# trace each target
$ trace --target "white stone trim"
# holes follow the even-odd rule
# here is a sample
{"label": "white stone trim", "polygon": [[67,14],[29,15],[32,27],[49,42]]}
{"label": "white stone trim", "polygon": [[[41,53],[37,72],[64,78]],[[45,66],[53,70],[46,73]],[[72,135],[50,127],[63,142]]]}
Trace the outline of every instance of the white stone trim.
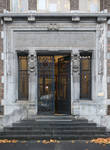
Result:
{"label": "white stone trim", "polygon": [[110,77],[107,77],[107,83],[110,83]]}
{"label": "white stone trim", "polygon": [[107,58],[109,61],[110,57],[110,52],[107,52]]}
{"label": "white stone trim", "polygon": [[1,56],[1,60],[4,60],[4,53],[2,51]]}
{"label": "white stone trim", "polygon": [[4,76],[1,77],[1,82],[4,83]]}
{"label": "white stone trim", "polygon": [[4,33],[5,32],[1,31],[1,39],[4,39]]}
{"label": "white stone trim", "polygon": [[110,31],[107,32],[107,37],[110,38]]}

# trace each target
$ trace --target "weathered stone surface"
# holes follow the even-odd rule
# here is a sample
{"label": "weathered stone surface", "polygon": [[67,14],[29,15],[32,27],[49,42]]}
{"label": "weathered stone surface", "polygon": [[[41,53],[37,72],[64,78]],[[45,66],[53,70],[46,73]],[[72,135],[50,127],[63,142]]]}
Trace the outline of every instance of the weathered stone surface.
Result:
{"label": "weathered stone surface", "polygon": [[[81,48],[85,47],[89,49],[93,49],[95,46],[95,32],[75,32],[73,31],[68,33],[66,32],[50,32],[46,31],[38,32],[30,32],[26,31],[28,32],[16,32],[14,36],[15,44],[15,48],[17,49],[25,47],[76,47],[74,48],[83,47]],[[25,42],[22,42],[23,41]]]}

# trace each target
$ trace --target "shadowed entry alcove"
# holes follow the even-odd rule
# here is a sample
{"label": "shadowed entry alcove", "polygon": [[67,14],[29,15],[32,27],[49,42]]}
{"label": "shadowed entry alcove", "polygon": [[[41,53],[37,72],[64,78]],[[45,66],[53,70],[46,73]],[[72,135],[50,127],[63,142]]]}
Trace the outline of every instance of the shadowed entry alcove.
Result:
{"label": "shadowed entry alcove", "polygon": [[70,98],[71,93],[71,89],[70,72],[70,54],[50,54],[52,55],[46,54],[47,55],[42,54],[38,54],[37,56],[38,68],[38,113],[41,114],[70,114],[71,110],[71,96]]}

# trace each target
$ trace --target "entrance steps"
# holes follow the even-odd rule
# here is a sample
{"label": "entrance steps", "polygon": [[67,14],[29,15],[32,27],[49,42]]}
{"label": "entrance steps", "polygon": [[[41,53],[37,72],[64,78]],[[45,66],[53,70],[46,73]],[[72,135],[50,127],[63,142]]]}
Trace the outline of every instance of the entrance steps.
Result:
{"label": "entrance steps", "polygon": [[72,116],[38,116],[34,119],[22,120],[19,122],[13,123],[12,127],[5,127],[3,131],[1,132],[0,133],[0,139],[9,139],[28,140],[48,140],[52,139],[63,140],[89,140],[95,138],[102,138],[107,137],[109,136],[106,131],[106,128],[104,127],[97,127],[95,123],[89,123],[88,120],[84,119],[76,119]]}

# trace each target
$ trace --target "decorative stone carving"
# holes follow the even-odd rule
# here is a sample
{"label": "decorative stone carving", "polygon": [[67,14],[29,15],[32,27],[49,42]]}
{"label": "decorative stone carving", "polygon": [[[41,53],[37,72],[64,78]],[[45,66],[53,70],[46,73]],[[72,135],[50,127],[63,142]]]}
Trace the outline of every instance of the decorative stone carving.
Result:
{"label": "decorative stone carving", "polygon": [[36,18],[33,16],[29,16],[28,18],[28,22],[35,22]]}
{"label": "decorative stone carving", "polygon": [[98,17],[97,20],[97,22],[102,23],[107,21],[107,17]]}
{"label": "decorative stone carving", "polygon": [[32,51],[29,55],[29,63],[28,64],[29,68],[29,72],[35,72],[36,64],[36,55],[33,51],[33,54]]}
{"label": "decorative stone carving", "polygon": [[75,22],[80,22],[80,17],[72,17],[72,21]]}
{"label": "decorative stone carving", "polygon": [[58,25],[53,23],[51,23],[50,25],[49,23],[48,30],[51,31],[58,31],[59,29]]}
{"label": "decorative stone carving", "polygon": [[97,25],[98,39],[98,73],[99,75],[103,75],[104,63],[104,37],[105,39],[104,32],[105,34],[104,29],[104,24],[99,24]]}
{"label": "decorative stone carving", "polygon": [[80,59],[79,54],[73,54],[72,57],[72,73],[79,73],[80,63]]}
{"label": "decorative stone carving", "polygon": [[4,21],[7,22],[12,22],[13,21],[12,17],[4,17]]}

